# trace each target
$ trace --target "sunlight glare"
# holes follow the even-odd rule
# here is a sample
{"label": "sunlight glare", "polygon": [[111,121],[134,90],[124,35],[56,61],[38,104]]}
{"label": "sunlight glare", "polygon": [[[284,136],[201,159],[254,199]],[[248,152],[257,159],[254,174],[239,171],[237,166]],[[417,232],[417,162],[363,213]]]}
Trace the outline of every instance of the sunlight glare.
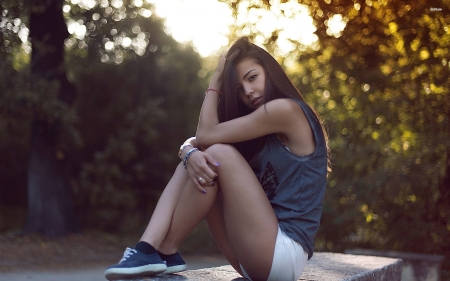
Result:
{"label": "sunlight glare", "polygon": [[[71,0],[71,3],[74,5],[78,5],[83,8],[88,10],[94,8],[97,4],[95,0]],[[70,9],[70,6],[69,7]]]}
{"label": "sunlight glare", "polygon": [[67,22],[67,26],[68,30],[69,33],[74,35],[74,37],[80,40],[83,40],[86,34],[87,28],[86,30],[86,26],[81,23],[75,21],[71,19],[70,18]]}
{"label": "sunlight glare", "polygon": [[293,42],[298,42],[305,46],[311,45],[319,40],[314,33],[316,30],[306,5],[297,3],[299,1],[288,1],[282,4],[280,0],[272,0],[270,10],[258,8],[252,8],[248,9],[251,3],[247,1],[240,2],[238,8],[238,13],[237,24],[246,26],[241,30],[237,30],[237,35],[242,36],[246,35],[250,32],[255,32],[261,34],[255,38],[255,43],[260,44],[264,43],[266,39],[272,36],[273,32],[278,31],[277,48],[277,55],[285,56],[294,50],[296,46]]}
{"label": "sunlight glare", "polygon": [[336,14],[331,17],[330,18],[326,24],[327,24],[327,31],[326,31],[328,35],[332,35],[337,38],[341,36],[344,29],[346,25],[347,21],[347,20],[343,18],[341,14]]}
{"label": "sunlight glare", "polygon": [[193,46],[200,55],[204,57],[211,55],[216,52],[221,48],[228,45],[229,24],[232,25],[233,19],[231,11],[227,4],[216,1],[206,0],[146,0],[146,2],[151,3],[155,5],[155,13],[160,17],[165,18],[165,24],[168,34],[169,32],[176,41],[183,43],[187,43],[192,42]]}

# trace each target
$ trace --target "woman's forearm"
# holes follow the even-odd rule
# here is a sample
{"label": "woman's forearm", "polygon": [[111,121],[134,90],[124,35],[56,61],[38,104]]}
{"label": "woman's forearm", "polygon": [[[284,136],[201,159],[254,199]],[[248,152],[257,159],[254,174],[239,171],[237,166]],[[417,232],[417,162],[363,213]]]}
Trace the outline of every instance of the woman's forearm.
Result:
{"label": "woman's forearm", "polygon": [[202,107],[200,112],[199,121],[196,134],[196,141],[201,145],[205,138],[208,134],[209,129],[210,129],[219,123],[217,109],[219,101],[219,95],[216,91],[209,90],[206,94]]}
{"label": "woman's forearm", "polygon": [[219,91],[221,87],[222,81],[222,76],[224,67],[226,60],[226,54],[222,54],[219,60],[218,65],[207,90],[205,94],[205,98],[200,112],[199,121],[196,134],[196,138],[198,146],[207,146],[207,138],[209,134],[211,129],[219,123],[218,116],[218,112],[217,112],[220,95]]}

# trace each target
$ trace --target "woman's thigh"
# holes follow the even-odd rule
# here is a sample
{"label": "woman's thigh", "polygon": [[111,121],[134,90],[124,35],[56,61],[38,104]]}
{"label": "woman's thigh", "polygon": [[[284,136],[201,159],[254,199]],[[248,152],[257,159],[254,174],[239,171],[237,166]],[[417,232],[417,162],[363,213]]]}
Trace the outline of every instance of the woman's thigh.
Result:
{"label": "woman's thigh", "polygon": [[221,193],[219,193],[214,204],[206,217],[206,221],[211,234],[220,250],[224,256],[233,268],[242,275],[241,269],[238,261],[233,251],[227,234],[224,220],[223,207],[223,199]]}
{"label": "woman's thigh", "polygon": [[278,227],[278,222],[274,212],[259,182],[251,168],[246,161],[236,149],[230,145],[216,144],[205,150],[210,154],[220,163],[220,167],[216,168],[221,195],[223,215],[223,225],[229,245],[231,250],[235,257],[253,279],[258,280],[267,278],[270,272],[273,258],[274,250]]}

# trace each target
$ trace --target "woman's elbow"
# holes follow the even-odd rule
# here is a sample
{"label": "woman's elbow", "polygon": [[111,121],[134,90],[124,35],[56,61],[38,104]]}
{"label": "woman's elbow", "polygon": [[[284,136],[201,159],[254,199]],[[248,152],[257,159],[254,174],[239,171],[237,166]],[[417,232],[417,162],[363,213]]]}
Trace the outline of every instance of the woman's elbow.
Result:
{"label": "woman's elbow", "polygon": [[201,132],[197,131],[196,136],[196,141],[197,147],[205,147],[209,146],[208,143],[208,141],[206,135]]}

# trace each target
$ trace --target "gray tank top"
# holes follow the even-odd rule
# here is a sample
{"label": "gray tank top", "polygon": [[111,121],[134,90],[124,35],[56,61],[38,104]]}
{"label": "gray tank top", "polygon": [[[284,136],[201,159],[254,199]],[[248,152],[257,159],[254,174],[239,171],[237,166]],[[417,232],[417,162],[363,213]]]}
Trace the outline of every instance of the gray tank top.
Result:
{"label": "gray tank top", "polygon": [[314,236],[319,227],[322,210],[323,198],[326,185],[327,165],[327,152],[325,140],[321,126],[315,115],[308,105],[303,102],[292,100],[300,105],[308,120],[314,135],[316,148],[312,154],[305,156],[298,156],[290,152],[279,139],[276,134],[270,134],[264,147],[252,160],[250,164],[261,184],[277,216],[280,228],[287,236],[300,243],[308,255],[308,259],[312,257],[314,249]]}

